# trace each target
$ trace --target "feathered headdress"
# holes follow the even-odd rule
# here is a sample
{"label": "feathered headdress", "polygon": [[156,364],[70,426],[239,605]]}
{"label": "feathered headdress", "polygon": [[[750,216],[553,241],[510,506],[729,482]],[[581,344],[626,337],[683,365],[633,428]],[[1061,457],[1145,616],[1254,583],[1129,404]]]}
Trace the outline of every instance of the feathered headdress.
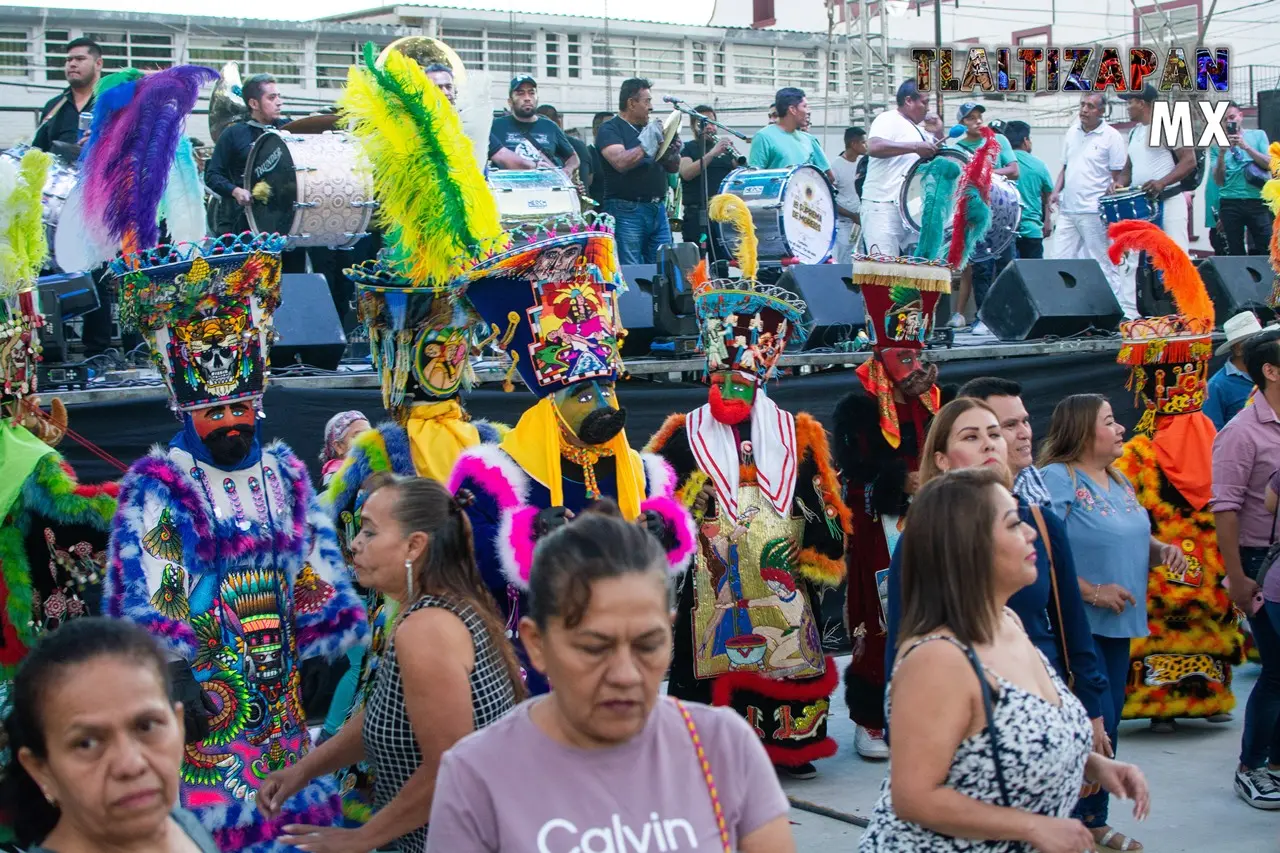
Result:
{"label": "feathered headdress", "polygon": [[946,215],[951,205],[961,173],[961,166],[952,159],[945,157],[936,157],[922,167],[924,171],[920,231],[920,236],[915,255],[926,260],[936,260],[941,250],[946,230]]}
{"label": "feathered headdress", "polygon": [[1271,179],[1267,181],[1261,191],[1261,195],[1275,218],[1269,248],[1271,266],[1278,276],[1274,285],[1270,300],[1270,306],[1275,309],[1280,303],[1280,176],[1280,141],[1270,143],[1269,147]]}
{"label": "feathered headdress", "polygon": [[36,305],[36,279],[47,255],[47,242],[43,216],[42,193],[52,156],[41,151],[33,149],[26,152],[19,164],[8,158],[0,158],[0,295],[3,299],[4,320],[0,325],[0,376],[4,396],[20,398],[36,391],[35,364],[38,360],[39,344],[37,329],[43,322]]}
{"label": "feathered headdress", "polygon": [[708,206],[708,213],[711,220],[724,224],[729,224],[736,233],[736,238],[730,238],[733,243],[736,261],[743,277],[749,280],[755,280],[758,272],[758,242],[751,213],[745,202],[737,196],[723,193],[712,197]]}
{"label": "feathered headdress", "polygon": [[990,186],[999,150],[995,132],[990,127],[984,127],[979,131],[985,140],[962,172],[959,198],[953,218],[951,241],[946,262],[954,269],[959,270],[968,264],[975,246],[986,234],[990,226],[991,214],[989,203]]}
{"label": "feathered headdress", "polygon": [[418,64],[396,51],[388,51],[381,69],[375,60],[374,45],[368,42],[364,50],[364,65],[350,68],[347,87],[339,101],[349,129],[361,145],[373,171],[378,221],[388,232],[406,276],[417,285],[445,287],[465,270],[469,262],[502,248],[504,237],[495,201],[486,184],[455,110]]}

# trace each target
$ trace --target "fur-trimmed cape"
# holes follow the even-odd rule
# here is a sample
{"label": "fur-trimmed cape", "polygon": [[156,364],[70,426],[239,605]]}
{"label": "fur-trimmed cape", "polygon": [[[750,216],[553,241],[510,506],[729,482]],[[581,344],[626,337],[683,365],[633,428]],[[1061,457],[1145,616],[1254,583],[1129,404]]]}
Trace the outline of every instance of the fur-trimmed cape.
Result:
{"label": "fur-trimmed cape", "polygon": [[272,843],[287,823],[331,825],[340,815],[336,786],[331,776],[314,781],[285,804],[280,817],[268,823],[258,812],[253,797],[266,773],[297,760],[311,747],[299,693],[301,660],[321,655],[333,660],[368,635],[365,613],[347,578],[333,525],[317,500],[304,465],[285,444],[276,441],[262,451],[261,464],[232,473],[196,465],[185,451],[157,448],[134,464],[123,483],[110,546],[105,598],[108,614],[140,624],[192,665],[195,676],[220,709],[207,739],[187,747],[182,772],[181,805],[196,813],[224,850],[276,849]]}

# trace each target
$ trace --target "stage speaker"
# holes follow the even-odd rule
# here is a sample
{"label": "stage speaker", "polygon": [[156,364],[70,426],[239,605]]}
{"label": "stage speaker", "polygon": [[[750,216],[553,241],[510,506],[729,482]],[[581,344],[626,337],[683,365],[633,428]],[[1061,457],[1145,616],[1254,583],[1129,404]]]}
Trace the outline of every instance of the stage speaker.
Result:
{"label": "stage speaker", "polygon": [[270,352],[271,365],[275,370],[297,364],[328,370],[336,370],[346,349],[347,343],[325,276],[314,273],[291,273],[281,275],[281,303],[274,316],[274,327],[278,337]]}
{"label": "stage speaker", "polygon": [[89,272],[48,274],[38,279],[38,309],[47,321],[40,333],[44,361],[51,364],[70,360],[64,324],[97,309],[99,305],[99,296],[92,276]]}
{"label": "stage speaker", "polygon": [[790,290],[800,296],[806,303],[804,322],[812,325],[812,331],[803,346],[803,350],[826,349],[839,349],[856,338],[858,330],[866,326],[864,299],[851,283],[851,264],[819,264],[815,265],[794,265],[787,268],[778,281],[778,286]]}
{"label": "stage speaker", "polygon": [[1273,141],[1280,140],[1280,88],[1256,92],[1257,99],[1258,125],[1267,135],[1268,140]]}
{"label": "stage speaker", "polygon": [[1115,331],[1124,315],[1097,262],[1091,259],[1076,260],[1056,259],[1018,259],[1009,264],[996,279],[979,312],[979,317],[1001,341],[1019,341],[1050,336],[1067,337],[1092,328],[1105,331]]}
{"label": "stage speaker", "polygon": [[622,325],[628,330],[621,349],[624,358],[649,355],[651,345],[656,334],[655,327],[654,286],[658,277],[657,264],[620,265],[621,275],[627,285],[627,291],[618,296],[618,308]]}
{"label": "stage speaker", "polygon": [[1207,258],[1199,262],[1198,268],[1215,309],[1216,327],[1221,328],[1226,320],[1242,311],[1251,310],[1258,314],[1264,325],[1274,319],[1275,313],[1268,305],[1275,278],[1267,256],[1237,256],[1227,255]]}

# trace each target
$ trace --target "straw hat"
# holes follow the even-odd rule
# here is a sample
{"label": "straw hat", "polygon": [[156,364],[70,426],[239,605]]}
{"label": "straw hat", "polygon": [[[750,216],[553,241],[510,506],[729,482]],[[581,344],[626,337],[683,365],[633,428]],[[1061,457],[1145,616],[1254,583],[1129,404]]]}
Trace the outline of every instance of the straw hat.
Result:
{"label": "straw hat", "polygon": [[1222,328],[1228,339],[1215,350],[1215,355],[1222,355],[1230,350],[1235,344],[1243,341],[1263,331],[1261,324],[1256,315],[1251,311],[1243,311],[1226,320]]}

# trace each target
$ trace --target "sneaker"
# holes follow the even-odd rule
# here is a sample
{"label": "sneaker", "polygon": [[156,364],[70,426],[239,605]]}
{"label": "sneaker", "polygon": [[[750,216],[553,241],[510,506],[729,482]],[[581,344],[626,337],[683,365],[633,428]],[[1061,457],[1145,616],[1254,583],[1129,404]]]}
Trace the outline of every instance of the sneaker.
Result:
{"label": "sneaker", "polygon": [[995,336],[983,322],[979,320],[970,328],[970,333],[975,336]]}
{"label": "sneaker", "polygon": [[883,760],[888,759],[890,752],[888,744],[884,741],[884,729],[868,729],[858,725],[855,735],[855,749],[863,758],[871,760]]}
{"label": "sneaker", "polygon": [[806,780],[815,778],[817,775],[817,769],[810,761],[797,766],[774,765],[778,775],[797,780]]}
{"label": "sneaker", "polygon": [[1255,808],[1266,810],[1280,809],[1280,785],[1264,766],[1249,770],[1236,770],[1234,784],[1236,792],[1245,802]]}
{"label": "sneaker", "polygon": [[947,327],[955,330],[963,329],[968,325],[963,314],[958,312],[953,314],[946,324]]}

